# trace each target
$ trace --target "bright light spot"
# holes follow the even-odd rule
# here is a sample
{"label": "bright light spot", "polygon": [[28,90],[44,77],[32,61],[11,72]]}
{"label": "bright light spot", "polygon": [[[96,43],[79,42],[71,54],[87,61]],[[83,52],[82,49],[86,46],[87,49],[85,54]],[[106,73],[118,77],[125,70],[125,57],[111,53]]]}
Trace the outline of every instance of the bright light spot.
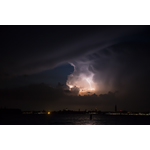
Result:
{"label": "bright light spot", "polygon": [[91,95],[97,92],[97,84],[93,81],[94,73],[95,72],[92,72],[89,68],[90,65],[89,62],[85,63],[84,62],[79,60],[79,62],[70,63],[74,68],[74,72],[68,76],[68,81],[67,79],[66,85],[68,85],[70,90],[75,87],[79,88],[79,94],[82,95]]}
{"label": "bright light spot", "polygon": [[50,114],[50,112],[47,113]]}
{"label": "bright light spot", "polygon": [[86,95],[88,93],[90,95],[94,93],[96,88],[96,84],[93,82],[93,78],[94,74],[92,72],[91,74],[87,76],[86,74],[81,74],[76,78],[72,78],[72,76],[70,76],[70,80],[68,80],[67,85],[69,86],[70,90],[74,87],[76,86],[76,87],[80,89],[79,94],[82,95]]}
{"label": "bright light spot", "polygon": [[73,86],[71,85],[68,86],[71,88],[73,88]]}

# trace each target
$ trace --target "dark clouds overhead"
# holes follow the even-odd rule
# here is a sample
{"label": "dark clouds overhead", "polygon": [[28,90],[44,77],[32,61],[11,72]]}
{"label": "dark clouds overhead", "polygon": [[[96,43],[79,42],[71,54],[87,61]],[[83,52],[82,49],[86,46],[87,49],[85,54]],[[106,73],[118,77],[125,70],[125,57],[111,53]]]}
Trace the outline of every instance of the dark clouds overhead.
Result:
{"label": "dark clouds overhead", "polygon": [[1,26],[1,48],[2,52],[0,57],[2,62],[0,66],[1,70],[1,77],[16,75],[29,74],[35,73],[53,68],[54,67],[61,64],[83,56],[86,54],[91,53],[104,49],[113,45],[130,36],[147,28],[148,27],[132,26]]}

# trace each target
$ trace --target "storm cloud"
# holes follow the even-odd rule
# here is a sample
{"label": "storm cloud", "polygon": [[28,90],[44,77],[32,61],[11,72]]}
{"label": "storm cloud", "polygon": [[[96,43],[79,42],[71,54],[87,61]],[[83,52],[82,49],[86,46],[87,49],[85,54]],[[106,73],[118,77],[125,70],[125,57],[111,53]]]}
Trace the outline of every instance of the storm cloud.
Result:
{"label": "storm cloud", "polygon": [[2,33],[1,36],[1,48],[2,52],[0,57],[1,61],[1,66],[0,64],[1,72],[1,78],[6,76],[12,76],[37,73],[46,70],[51,69],[61,64],[84,57],[87,54],[91,54],[98,51],[102,50],[114,45],[114,44],[119,43],[123,40],[127,40],[129,36],[134,36],[138,32],[144,31],[146,27],[134,26],[5,26],[1,26]]}
{"label": "storm cloud", "polygon": [[[9,82],[15,78],[25,77],[34,79],[39,74],[45,71],[50,70],[67,63],[73,65],[75,70],[72,72],[68,73],[68,78],[65,82],[69,82],[74,85],[78,84],[80,81],[80,75],[85,74],[88,78],[92,73],[92,77],[96,90],[88,96],[88,92],[84,96],[79,96],[79,89],[74,89],[70,90],[66,88],[60,91],[47,85],[49,90],[43,90],[43,92],[48,91],[47,94],[43,93],[36,98],[30,97],[23,98],[23,94],[21,90],[19,95],[18,93],[18,98],[11,99],[12,94],[6,98],[3,97],[3,104],[6,104],[7,100],[14,102],[16,108],[19,103],[19,99],[25,102],[27,98],[28,101],[37,99],[37,107],[40,108],[40,101],[45,100],[45,107],[43,102],[43,108],[47,108],[47,103],[55,108],[70,107],[74,104],[78,107],[82,105],[82,108],[100,106],[105,108],[112,109],[117,102],[121,109],[140,110],[150,110],[149,103],[150,67],[149,68],[150,61],[149,57],[150,43],[150,37],[149,39],[150,30],[150,26],[1,26],[1,34],[0,38],[1,53],[0,57],[1,61],[0,66],[1,71],[0,74],[0,83],[6,86],[6,81],[9,88]],[[57,80],[54,73],[53,78],[59,82],[59,77]],[[111,93],[115,93],[118,91],[114,98]],[[32,86],[32,89],[36,89],[37,86]],[[38,80],[45,77],[39,76]],[[95,92],[98,97],[93,97]],[[23,105],[30,106],[24,103]],[[30,90],[30,87],[26,88]],[[55,104],[60,104],[59,106]],[[20,84],[22,84],[21,80]]]}

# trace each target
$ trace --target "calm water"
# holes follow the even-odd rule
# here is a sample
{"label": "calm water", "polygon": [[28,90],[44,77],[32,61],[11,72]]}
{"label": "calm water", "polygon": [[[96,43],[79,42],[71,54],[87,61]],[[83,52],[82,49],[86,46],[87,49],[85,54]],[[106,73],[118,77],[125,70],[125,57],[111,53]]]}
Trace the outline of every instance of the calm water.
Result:
{"label": "calm water", "polygon": [[150,116],[115,116],[97,115],[92,115],[92,120],[90,120],[90,115],[88,114],[54,114],[52,115],[0,115],[0,124],[3,125],[150,125]]}

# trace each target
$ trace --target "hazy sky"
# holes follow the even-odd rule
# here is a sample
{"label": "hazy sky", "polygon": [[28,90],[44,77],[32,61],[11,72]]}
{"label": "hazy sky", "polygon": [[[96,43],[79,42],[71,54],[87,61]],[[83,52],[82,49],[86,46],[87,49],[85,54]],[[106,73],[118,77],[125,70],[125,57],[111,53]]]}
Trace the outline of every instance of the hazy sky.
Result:
{"label": "hazy sky", "polygon": [[[72,109],[93,109],[97,108],[101,110],[113,110],[116,103],[119,109],[133,111],[150,111],[150,87],[150,66],[149,68],[150,61],[149,51],[150,51],[150,26],[0,26],[0,47],[1,51],[0,58],[1,61],[0,66],[0,96],[1,100],[0,105],[2,107],[20,108],[23,110],[40,110],[44,109],[51,110],[57,110],[65,108]],[[66,83],[77,87],[69,89],[66,85]],[[79,90],[82,89],[86,92],[81,96]],[[94,91],[86,91],[85,87],[89,89],[92,87]],[[57,85],[59,81],[61,84]]]}

